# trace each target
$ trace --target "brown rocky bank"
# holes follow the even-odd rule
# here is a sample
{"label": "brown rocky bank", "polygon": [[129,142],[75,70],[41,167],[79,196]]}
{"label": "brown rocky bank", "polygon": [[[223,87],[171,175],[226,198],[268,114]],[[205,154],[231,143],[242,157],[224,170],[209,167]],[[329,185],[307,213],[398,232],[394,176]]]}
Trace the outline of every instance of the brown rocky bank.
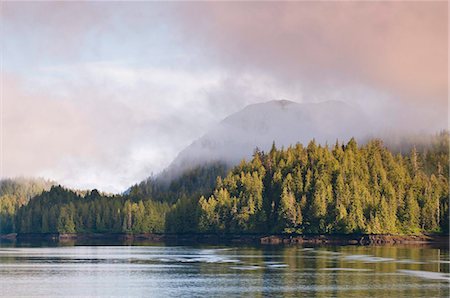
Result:
{"label": "brown rocky bank", "polygon": [[448,245],[449,237],[445,235],[309,235],[283,236],[271,235],[260,239],[262,244],[314,244],[347,245],[384,245],[407,244],[428,244],[435,243]]}

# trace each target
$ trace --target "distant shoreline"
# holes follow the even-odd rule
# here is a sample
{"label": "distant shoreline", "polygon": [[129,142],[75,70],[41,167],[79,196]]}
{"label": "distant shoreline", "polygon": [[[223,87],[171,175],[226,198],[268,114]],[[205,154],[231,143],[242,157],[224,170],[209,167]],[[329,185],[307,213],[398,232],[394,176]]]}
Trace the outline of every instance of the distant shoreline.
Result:
{"label": "distant shoreline", "polygon": [[307,234],[287,235],[247,234],[175,234],[153,233],[138,234],[116,233],[21,233],[17,234],[13,234],[0,234],[0,239],[14,241],[48,241],[63,242],[83,240],[106,240],[129,241],[145,241],[171,243],[200,244],[220,244],[224,243],[247,244],[280,245],[280,244],[291,245],[299,244],[330,245],[433,245],[435,244],[449,247],[449,235],[437,234],[407,235],[385,235],[351,234],[308,235]]}

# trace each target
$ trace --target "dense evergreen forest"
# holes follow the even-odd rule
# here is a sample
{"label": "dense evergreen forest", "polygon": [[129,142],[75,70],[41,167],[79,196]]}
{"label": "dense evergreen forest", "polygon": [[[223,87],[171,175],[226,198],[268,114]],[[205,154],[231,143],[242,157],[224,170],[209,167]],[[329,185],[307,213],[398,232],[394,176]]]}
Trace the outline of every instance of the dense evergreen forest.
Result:
{"label": "dense evergreen forest", "polygon": [[48,191],[55,182],[39,179],[15,178],[17,179],[4,179],[0,181],[0,233],[9,233],[15,230],[15,215],[18,209],[27,204],[34,197],[40,194],[44,191]]}
{"label": "dense evergreen forest", "polygon": [[150,198],[154,200],[163,202],[174,203],[180,198],[185,197],[199,197],[204,194],[210,193],[214,187],[218,176],[223,177],[227,174],[228,166],[221,162],[213,162],[206,165],[203,165],[182,173],[181,175],[170,180],[165,177],[164,172],[160,176],[162,177],[151,177],[144,181],[131,187],[126,193],[133,199],[143,199]]}
{"label": "dense evergreen forest", "polygon": [[106,232],[124,232],[131,233],[164,232],[164,214],[170,209],[169,204],[149,200],[134,202],[123,196],[109,196],[101,195],[96,189],[81,196],[73,191],[65,189],[60,186],[53,186],[50,191],[42,193],[24,207],[18,210],[16,218],[16,231],[20,233],[72,233],[95,232],[99,233]]}
{"label": "dense evergreen forest", "polygon": [[300,144],[286,148],[277,149],[275,143],[269,152],[255,151],[251,160],[242,162],[227,172],[226,166],[218,163],[193,169],[169,183],[160,182],[156,179],[150,179],[132,187],[123,195],[104,195],[95,190],[88,192],[77,192],[57,186],[39,188],[26,199],[11,199],[12,190],[0,192],[0,228],[2,233],[91,232],[116,232],[139,233],[159,232],[180,233],[329,233],[412,234],[427,232],[448,232],[449,218],[449,133],[443,132],[432,139],[428,146],[414,147],[407,153],[394,153],[386,148],[380,140],[373,140],[360,147],[353,138],[347,143],[321,146],[313,140],[305,147]]}
{"label": "dense evergreen forest", "polygon": [[428,151],[423,155],[414,150],[406,157],[399,155],[395,156],[385,148],[380,140],[373,140],[360,148],[352,138],[345,146],[337,144],[331,148],[319,146],[313,140],[306,148],[299,144],[284,150],[276,150],[275,146],[267,154],[256,151],[251,162],[243,162],[229,173],[225,179],[218,179],[213,196],[200,198],[198,229],[205,232],[260,232],[283,233],[360,233],[377,234],[418,233],[422,231],[437,231],[448,228],[448,155],[434,154]]}

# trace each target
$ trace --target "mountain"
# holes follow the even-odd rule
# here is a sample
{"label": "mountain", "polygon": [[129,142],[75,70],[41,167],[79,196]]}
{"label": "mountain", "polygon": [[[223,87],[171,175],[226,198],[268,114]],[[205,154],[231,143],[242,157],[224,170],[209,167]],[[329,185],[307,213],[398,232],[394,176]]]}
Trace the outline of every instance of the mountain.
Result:
{"label": "mountain", "polygon": [[336,140],[346,141],[353,137],[359,139],[367,137],[369,133],[374,131],[374,126],[363,113],[360,109],[338,101],[330,101],[315,103],[301,103],[285,100],[275,100],[267,102],[249,105],[240,111],[225,118],[204,135],[183,150],[179,154],[170,165],[160,176],[163,180],[171,180],[185,171],[210,162],[222,162],[230,166],[237,164],[244,158],[248,160],[256,147],[264,151],[269,151],[274,141],[277,147],[288,146],[299,142],[305,144],[313,139],[322,144],[334,144]]}

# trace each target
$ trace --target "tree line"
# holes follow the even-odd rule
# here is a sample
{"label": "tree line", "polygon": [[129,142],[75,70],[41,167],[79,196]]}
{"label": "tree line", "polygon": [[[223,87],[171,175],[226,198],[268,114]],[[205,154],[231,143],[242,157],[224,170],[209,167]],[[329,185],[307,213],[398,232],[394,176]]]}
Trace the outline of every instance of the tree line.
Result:
{"label": "tree line", "polygon": [[164,232],[165,214],[170,208],[169,203],[157,202],[150,200],[133,201],[125,196],[110,196],[102,195],[96,190],[81,195],[60,186],[53,186],[48,192],[44,192],[33,200],[27,205],[18,210],[16,218],[16,231],[20,233],[116,233],[124,232],[129,233],[159,233]]}
{"label": "tree line", "polygon": [[33,196],[25,200],[11,199],[15,191],[0,192],[0,232],[5,233],[15,232],[24,233],[124,232],[131,233],[292,233],[346,234],[351,233],[386,234],[412,234],[426,232],[439,232],[448,233],[449,215],[449,134],[444,132],[434,138],[428,146],[414,147],[407,153],[395,153],[384,146],[382,140],[374,139],[359,147],[354,138],[345,144],[337,142],[332,146],[318,144],[313,140],[306,147],[301,144],[279,149],[274,144],[268,153],[256,149],[251,160],[245,161],[230,169],[219,163],[201,166],[183,174],[169,183],[150,179],[132,187],[124,195],[104,195],[97,191],[79,192],[57,186],[37,188]]}
{"label": "tree line", "polygon": [[301,144],[278,151],[274,145],[268,154],[256,150],[251,161],[242,163],[236,167],[223,179],[218,179],[216,187],[212,195],[208,197],[200,197],[198,204],[198,230],[203,232],[248,233],[322,233],[412,234],[423,232],[448,232],[449,215],[448,153],[430,150],[422,154],[413,149],[408,156],[395,155],[385,148],[380,140],[372,140],[360,148],[353,138],[345,145],[337,143],[331,148],[319,145],[312,141],[305,148]]}

